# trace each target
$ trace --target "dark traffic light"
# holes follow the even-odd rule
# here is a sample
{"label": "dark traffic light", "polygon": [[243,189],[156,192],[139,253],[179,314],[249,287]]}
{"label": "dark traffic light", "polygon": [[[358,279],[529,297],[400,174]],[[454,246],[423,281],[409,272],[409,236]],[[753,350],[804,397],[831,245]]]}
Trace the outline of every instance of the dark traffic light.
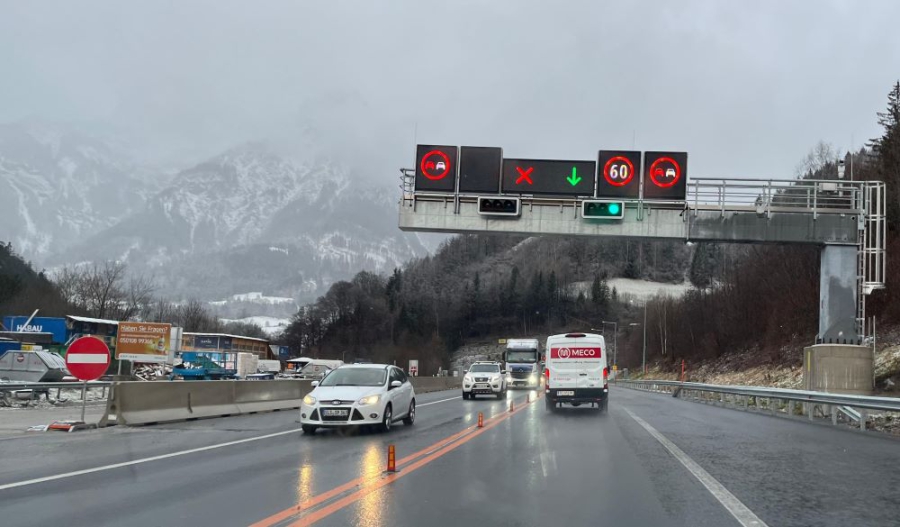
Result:
{"label": "dark traffic light", "polygon": [[520,202],[519,198],[496,197],[497,198],[485,197],[478,197],[478,213],[482,215],[511,216],[520,216]]}
{"label": "dark traffic light", "polygon": [[582,218],[591,219],[624,219],[624,202],[620,201],[605,201],[587,200],[582,202]]}

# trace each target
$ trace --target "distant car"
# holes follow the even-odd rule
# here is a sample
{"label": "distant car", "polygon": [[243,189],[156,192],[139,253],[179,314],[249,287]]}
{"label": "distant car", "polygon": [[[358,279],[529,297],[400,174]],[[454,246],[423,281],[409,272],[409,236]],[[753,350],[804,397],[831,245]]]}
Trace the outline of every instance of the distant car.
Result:
{"label": "distant car", "polygon": [[414,389],[405,373],[395,366],[379,364],[343,365],[331,371],[319,382],[313,382],[313,390],[302,399],[300,425],[304,433],[313,434],[319,428],[333,428],[375,425],[385,432],[390,430],[394,422],[400,421],[409,426],[413,425],[415,420],[416,402]]}
{"label": "distant car", "polygon": [[498,399],[505,399],[507,395],[507,390],[506,371],[502,369],[501,364],[497,362],[475,362],[467,371],[463,379],[462,395],[463,399],[473,399],[479,394],[492,395],[496,395]]}

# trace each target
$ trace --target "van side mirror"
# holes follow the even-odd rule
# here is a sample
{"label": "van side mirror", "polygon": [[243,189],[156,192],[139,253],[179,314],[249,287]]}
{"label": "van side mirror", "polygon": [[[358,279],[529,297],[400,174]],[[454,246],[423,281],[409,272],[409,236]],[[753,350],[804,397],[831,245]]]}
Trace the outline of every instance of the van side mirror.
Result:
{"label": "van side mirror", "polygon": [[311,387],[315,388],[316,387],[319,385],[319,381],[312,381],[311,383]]}
{"label": "van side mirror", "polygon": [[403,383],[402,382],[398,380],[395,380],[390,383],[390,388],[392,389],[401,387]]}
{"label": "van side mirror", "polygon": [[500,374],[505,375],[509,372],[506,370],[501,370]]}

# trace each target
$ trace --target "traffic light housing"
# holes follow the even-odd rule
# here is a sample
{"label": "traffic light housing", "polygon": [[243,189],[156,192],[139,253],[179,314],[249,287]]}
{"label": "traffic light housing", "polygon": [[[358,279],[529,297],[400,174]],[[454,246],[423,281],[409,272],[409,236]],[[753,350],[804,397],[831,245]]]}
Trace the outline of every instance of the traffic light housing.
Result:
{"label": "traffic light housing", "polygon": [[582,218],[589,219],[605,219],[620,220],[624,218],[624,202],[620,201],[600,200],[586,200],[582,202]]}
{"label": "traffic light housing", "polygon": [[478,197],[478,212],[481,215],[496,216],[520,216],[520,199],[508,197]]}

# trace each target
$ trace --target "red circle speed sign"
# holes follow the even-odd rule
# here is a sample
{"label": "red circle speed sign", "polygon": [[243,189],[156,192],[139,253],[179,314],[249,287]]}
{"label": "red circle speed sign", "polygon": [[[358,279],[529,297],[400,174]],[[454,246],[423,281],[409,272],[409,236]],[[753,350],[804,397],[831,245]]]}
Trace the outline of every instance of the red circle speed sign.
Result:
{"label": "red circle speed sign", "polygon": [[603,175],[606,181],[611,185],[618,187],[623,187],[630,183],[633,179],[635,170],[634,165],[627,157],[619,155],[609,159],[604,166],[603,171]]}
{"label": "red circle speed sign", "polygon": [[110,362],[110,355],[108,347],[103,341],[95,337],[81,337],[74,341],[68,348],[65,358],[67,368],[72,375],[83,381],[91,381],[100,378],[108,369]]}

